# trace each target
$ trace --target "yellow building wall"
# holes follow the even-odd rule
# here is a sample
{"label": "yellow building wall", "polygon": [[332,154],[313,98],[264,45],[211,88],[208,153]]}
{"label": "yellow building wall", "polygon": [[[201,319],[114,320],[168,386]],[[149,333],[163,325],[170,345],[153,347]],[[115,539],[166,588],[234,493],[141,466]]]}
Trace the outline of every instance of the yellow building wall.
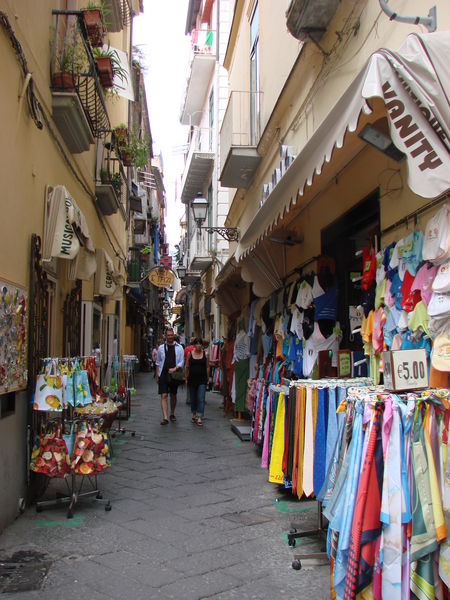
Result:
{"label": "yellow building wall", "polygon": [[[381,10],[378,2],[370,1],[355,2],[348,0],[341,2],[335,15],[319,45],[327,55],[311,42],[303,46],[292,37],[287,29],[284,13],[279,4],[266,0],[259,0],[260,22],[260,80],[263,97],[262,126],[264,133],[258,148],[262,158],[249,190],[230,191],[230,209],[227,225],[240,227],[242,237],[258,211],[262,186],[271,180],[272,172],[279,162],[279,149],[281,144],[294,146],[299,153],[373,52],[382,47],[397,50],[409,33],[422,31],[417,26],[391,21]],[[249,18],[252,1],[244,2],[238,34],[234,37],[236,45],[229,45],[226,60],[229,70],[230,91],[249,89]],[[450,9],[446,1],[433,1],[405,1],[396,3],[395,10],[400,14],[426,16],[432,6],[437,6],[438,30],[450,28]],[[403,199],[391,207],[386,201],[382,206],[382,227],[396,219],[405,209],[409,212],[422,201],[406,190]],[[289,80],[285,80],[297,59],[296,65]],[[406,174],[402,178],[406,186]],[[339,43],[337,30],[342,39]]]}

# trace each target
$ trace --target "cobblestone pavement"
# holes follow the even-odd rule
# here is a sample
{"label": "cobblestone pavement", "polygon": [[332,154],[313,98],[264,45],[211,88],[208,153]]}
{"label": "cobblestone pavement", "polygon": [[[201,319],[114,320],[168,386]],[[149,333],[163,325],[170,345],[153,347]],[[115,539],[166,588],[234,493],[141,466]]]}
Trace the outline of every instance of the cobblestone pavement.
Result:
{"label": "cobblestone pavement", "polygon": [[[253,444],[241,441],[232,431],[220,408],[222,396],[208,392],[204,428],[191,424],[184,388],[180,390],[176,412],[177,422],[162,427],[159,398],[152,374],[142,373],[137,376],[137,394],[132,397],[132,418],[122,424],[128,431],[113,438],[113,466],[99,478],[99,486],[105,499],[111,499],[112,510],[107,512],[99,501],[85,498],[77,504],[73,518],[67,519],[65,507],[52,507],[38,513],[32,506],[0,535],[0,593],[4,599],[110,599],[145,600],[160,599],[207,600],[302,598],[329,599],[329,565],[306,565],[298,572],[290,566],[295,554],[305,549],[316,550],[318,542],[302,540],[294,550],[287,544],[287,533],[293,520],[304,530],[316,527],[317,507],[316,502],[300,502],[267,481],[267,471],[260,468],[260,458]],[[51,481],[46,495],[51,498],[64,482]],[[29,591],[15,591],[33,581],[36,589]]]}

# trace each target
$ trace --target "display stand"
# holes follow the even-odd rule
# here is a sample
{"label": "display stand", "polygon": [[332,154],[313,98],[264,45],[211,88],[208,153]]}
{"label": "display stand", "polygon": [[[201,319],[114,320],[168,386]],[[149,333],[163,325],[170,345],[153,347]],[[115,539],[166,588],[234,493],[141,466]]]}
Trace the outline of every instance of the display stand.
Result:
{"label": "display stand", "polygon": [[[312,538],[318,538],[321,542],[326,543],[327,529],[323,527],[323,519],[321,503],[318,501],[318,515],[317,528],[313,530],[303,531],[297,531],[299,525],[291,522],[291,529],[288,534],[288,542],[290,546],[295,547],[297,539],[305,537]],[[300,570],[302,566],[302,560],[324,561],[328,562],[328,556],[326,551],[320,551],[318,552],[308,552],[296,555],[294,555],[294,559],[292,563],[292,568],[296,570]]]}
{"label": "display stand", "polygon": [[[110,500],[103,499],[101,491],[98,489],[97,476],[83,475],[78,475],[80,482],[79,486],[76,481],[77,475],[70,474],[71,483],[67,482],[68,477],[64,478],[68,491],[68,496],[57,495],[56,499],[39,501],[36,504],[36,512],[40,512],[46,508],[69,504],[67,511],[67,518],[73,518],[74,510],[80,499],[91,498],[95,495],[95,500],[103,504],[107,513],[112,508]],[[87,479],[91,487],[88,491],[82,491]]]}

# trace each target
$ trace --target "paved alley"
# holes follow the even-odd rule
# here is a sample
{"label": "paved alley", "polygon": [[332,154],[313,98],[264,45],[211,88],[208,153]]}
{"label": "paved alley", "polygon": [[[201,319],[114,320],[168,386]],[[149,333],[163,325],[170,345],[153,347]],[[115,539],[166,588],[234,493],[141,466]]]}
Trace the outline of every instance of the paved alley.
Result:
{"label": "paved alley", "polygon": [[[99,501],[85,499],[77,505],[72,519],[67,519],[64,507],[49,508],[39,513],[31,507],[0,536],[0,592],[2,598],[64,600],[168,599],[199,600],[304,598],[325,599],[329,597],[329,566],[305,566],[299,571],[292,570],[291,564],[295,553],[307,545],[304,540],[293,549],[287,545],[287,534],[292,520],[309,530],[316,525],[316,502],[297,502],[267,481],[267,471],[260,469],[260,459],[252,443],[239,441],[219,407],[222,400],[220,394],[208,393],[204,428],[191,424],[184,388],[180,390],[175,422],[162,428],[159,399],[152,374],[142,373],[137,376],[137,394],[132,397],[132,416],[123,426],[129,431],[113,439],[114,456],[112,467],[98,479],[104,498],[111,500],[112,510],[107,512]],[[21,567],[24,581],[28,572],[33,573],[41,589],[19,592],[21,577],[1,569],[1,562],[20,562],[20,557],[33,557]],[[46,495],[54,497],[56,482],[51,482]]]}

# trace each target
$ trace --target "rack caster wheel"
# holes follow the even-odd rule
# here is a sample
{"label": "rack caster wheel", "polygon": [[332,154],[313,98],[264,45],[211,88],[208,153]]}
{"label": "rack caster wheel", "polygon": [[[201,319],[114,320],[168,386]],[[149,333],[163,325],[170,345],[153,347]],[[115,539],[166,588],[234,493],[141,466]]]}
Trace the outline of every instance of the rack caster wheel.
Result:
{"label": "rack caster wheel", "polygon": [[38,513],[42,512],[43,508],[37,505],[36,506],[36,512]]}
{"label": "rack caster wheel", "polygon": [[105,511],[107,512],[111,511],[112,507],[110,502],[108,502],[105,506]]}
{"label": "rack caster wheel", "polygon": [[136,433],[137,432],[132,431],[131,434],[132,437],[135,437]]}
{"label": "rack caster wheel", "polygon": [[96,499],[100,500],[104,497],[103,496],[101,492],[98,492],[96,496]]}
{"label": "rack caster wheel", "polygon": [[294,539],[290,541],[289,540],[289,545],[294,548],[296,547],[296,540]]}
{"label": "rack caster wheel", "polygon": [[70,509],[70,511],[68,511],[67,516],[68,519],[72,519],[73,517],[73,513]]}
{"label": "rack caster wheel", "polygon": [[292,568],[295,570],[301,570],[301,561],[299,560],[294,560],[292,563]]}

